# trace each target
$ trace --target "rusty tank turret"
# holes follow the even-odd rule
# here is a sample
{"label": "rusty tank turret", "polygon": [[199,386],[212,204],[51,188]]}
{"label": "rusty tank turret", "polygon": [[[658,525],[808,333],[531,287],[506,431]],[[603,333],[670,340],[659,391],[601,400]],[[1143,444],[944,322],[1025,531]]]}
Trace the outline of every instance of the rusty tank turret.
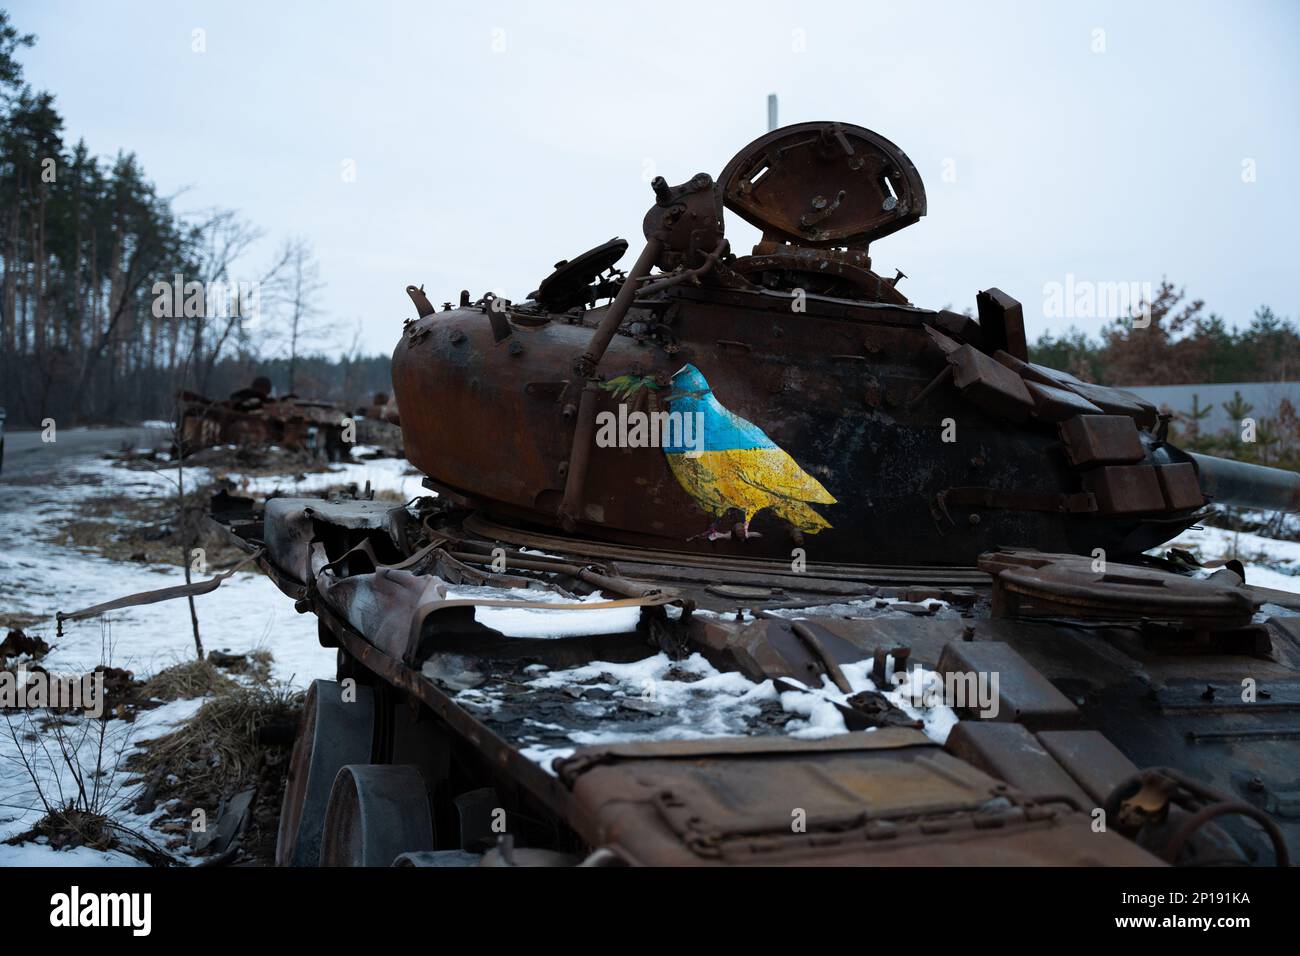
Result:
{"label": "rusty tank turret", "polygon": [[[436,312],[420,289],[408,288],[418,310],[393,354],[393,377],[408,457],[440,493],[503,520],[557,528],[579,536],[667,550],[766,558],[787,557],[798,547],[818,562],[968,564],[995,545],[1026,545],[1049,551],[1133,556],[1178,535],[1215,503],[1295,510],[1300,484],[1291,473],[1188,454],[1170,444],[1158,408],[1133,393],[1090,383],[1029,361],[1021,304],[997,287],[977,293],[977,317],[913,305],[892,279],[873,272],[869,244],[922,219],[928,207],[917,168],[895,144],[862,127],[820,121],[780,128],[750,143],[714,178],[702,172],[675,188],[658,179],[644,224],[645,246],[626,275],[614,268],[629,244],[617,238],[563,263],[523,303],[487,296]],[[734,255],[724,237],[724,207],[763,231],[750,255]]]}
{"label": "rusty tank turret", "polygon": [[[703,173],[674,188],[657,179],[642,252],[625,275],[615,269],[628,244],[616,238],[558,266],[523,303],[489,296],[435,311],[420,288],[392,364],[395,399],[383,411],[434,492],[402,503],[359,497],[214,498],[213,519],[302,611],[317,615],[321,644],[339,649],[337,681],[315,680],[289,768],[276,860],[293,865],[1069,865],[1289,866],[1300,835],[1300,594],[1262,586],[1240,561],[1201,562],[1189,551],[1147,554],[1221,502],[1291,509],[1298,499],[1295,475],[1185,453],[1167,442],[1163,417],[1142,398],[1029,363],[1020,304],[996,288],[977,295],[978,317],[917,307],[871,267],[868,245],[924,216],[925,192],[914,167],[894,144],[860,127],[819,122],[775,130],[744,149],[715,180]],[[724,208],[764,230],[752,255],[734,256],[723,235]],[[212,589],[219,579],[94,607],[59,620]]]}

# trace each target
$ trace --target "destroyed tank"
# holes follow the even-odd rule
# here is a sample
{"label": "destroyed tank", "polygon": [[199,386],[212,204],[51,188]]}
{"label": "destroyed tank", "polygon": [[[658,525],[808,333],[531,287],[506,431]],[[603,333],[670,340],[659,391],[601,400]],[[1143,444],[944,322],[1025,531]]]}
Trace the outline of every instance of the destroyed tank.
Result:
{"label": "destroyed tank", "polygon": [[[870,243],[916,222],[927,212],[924,187],[915,166],[897,146],[867,129],[838,123],[807,123],[775,130],[742,149],[715,181],[704,173],[675,188],[658,179],[644,225],[646,245],[626,276],[610,273],[628,245],[615,239],[558,266],[524,303],[486,296],[436,313],[421,289],[408,288],[418,310],[393,355],[393,377],[409,458],[438,492],[494,516],[605,540],[677,551],[773,558],[801,549],[811,561],[967,565],[995,544],[1124,558],[1146,551],[1194,524],[1207,503],[1278,509],[1300,504],[1300,483],[1293,474],[1185,453],[1167,441],[1168,418],[1141,397],[1029,362],[1021,303],[994,287],[976,295],[978,317],[917,307],[871,267]],[[723,207],[762,230],[762,239],[749,256],[733,256],[724,237]]]}
{"label": "destroyed tank", "polygon": [[[1186,551],[1146,554],[1222,503],[1292,509],[1298,484],[1291,474],[1184,453],[1166,441],[1167,418],[1141,398],[1029,362],[1020,305],[996,288],[977,295],[978,318],[911,305],[893,280],[872,272],[868,246],[926,214],[922,180],[901,150],[877,134],[845,123],[808,123],[773,131],[743,149],[716,181],[702,173],[676,188],[656,179],[643,250],[625,276],[615,269],[628,244],[614,239],[558,266],[523,303],[488,296],[435,311],[420,288],[408,288],[417,309],[393,355],[393,386],[405,450],[431,492],[414,500],[218,497],[211,515],[339,649],[337,681],[316,680],[290,764],[276,857],[282,864],[541,865],[963,864],[1288,865],[1300,827],[1300,596],[1255,586],[1240,562],[1203,567]],[[763,230],[752,256],[733,256],[722,233],[725,207]],[[212,590],[206,581],[165,594]]]}

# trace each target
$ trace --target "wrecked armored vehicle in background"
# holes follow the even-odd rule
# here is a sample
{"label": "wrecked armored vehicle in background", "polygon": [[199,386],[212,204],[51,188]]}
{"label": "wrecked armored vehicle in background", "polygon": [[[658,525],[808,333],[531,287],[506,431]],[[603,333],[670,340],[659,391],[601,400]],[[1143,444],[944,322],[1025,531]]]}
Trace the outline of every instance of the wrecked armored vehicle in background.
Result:
{"label": "wrecked armored vehicle in background", "polygon": [[[626,275],[614,268],[628,244],[615,239],[557,267],[524,303],[487,296],[436,312],[420,288],[392,364],[405,448],[432,494],[401,506],[363,500],[221,498],[212,516],[302,610],[318,615],[321,643],[339,649],[338,681],[315,681],[290,767],[277,859],[295,865],[951,864],[1286,865],[1300,835],[1300,595],[1254,587],[1242,566],[1202,567],[1185,551],[1145,555],[1224,502],[1294,510],[1300,490],[1295,475],[1184,453],[1165,441],[1165,419],[1143,399],[1029,363],[1020,304],[995,288],[977,295],[978,318],[917,307],[871,267],[868,244],[920,219],[927,209],[920,175],[899,148],[873,132],[841,123],[808,123],[773,131],[743,149],[715,181],[704,173],[675,188],[656,179],[643,250]],[[733,256],[723,235],[724,206],[764,230],[753,255]]]}
{"label": "wrecked armored vehicle in background", "polygon": [[403,442],[397,405],[386,392],[377,392],[371,404],[356,408],[354,415],[357,444],[371,447],[384,456],[399,458],[404,457]]}
{"label": "wrecked armored vehicle in background", "polygon": [[235,392],[226,400],[220,402],[187,390],[180,394],[180,441],[185,455],[200,449],[223,445],[262,448],[273,446],[322,456],[333,462],[344,460],[349,456],[349,444],[343,439],[347,418],[343,411],[331,403],[303,399],[293,394],[271,397],[272,386],[270,380],[260,376],[248,387]]}

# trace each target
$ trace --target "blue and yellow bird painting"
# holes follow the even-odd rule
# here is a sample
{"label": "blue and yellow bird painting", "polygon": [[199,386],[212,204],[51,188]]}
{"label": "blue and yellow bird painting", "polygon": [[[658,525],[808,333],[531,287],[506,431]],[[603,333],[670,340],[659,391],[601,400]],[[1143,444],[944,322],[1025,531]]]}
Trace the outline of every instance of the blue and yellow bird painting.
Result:
{"label": "blue and yellow bird painting", "polygon": [[814,504],[835,504],[837,500],[818,481],[803,470],[790,455],[772,441],[759,427],[729,410],[718,401],[703,374],[692,364],[686,364],[671,379],[672,388],[664,400],[671,412],[679,412],[703,423],[703,436],[690,436],[693,440],[683,443],[680,429],[673,444],[665,444],[664,450],[669,467],[684,490],[715,520],[705,535],[711,539],[729,537],[731,532],[718,529],[722,519],[733,507],[744,514],[743,534],[750,537],[749,523],[760,510],[768,509],[803,533],[816,533],[832,525],[809,505]]}

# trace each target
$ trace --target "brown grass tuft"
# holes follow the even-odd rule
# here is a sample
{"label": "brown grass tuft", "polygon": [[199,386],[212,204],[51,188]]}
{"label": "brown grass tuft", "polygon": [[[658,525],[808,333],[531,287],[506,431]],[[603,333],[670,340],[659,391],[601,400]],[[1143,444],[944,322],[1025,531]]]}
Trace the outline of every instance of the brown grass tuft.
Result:
{"label": "brown grass tuft", "polygon": [[162,788],[166,795],[201,800],[216,794],[230,794],[254,782],[269,749],[261,738],[261,730],[269,725],[295,724],[302,705],[303,693],[270,684],[251,687],[238,686],[206,702],[189,721],[169,734],[143,743],[142,750],[132,755],[127,765],[130,770],[152,778],[164,780],[174,775],[177,784]]}
{"label": "brown grass tuft", "polygon": [[207,660],[193,660],[174,665],[159,672],[146,681],[141,689],[140,696],[145,699],[155,699],[169,701],[227,694],[237,689],[239,685]]}

